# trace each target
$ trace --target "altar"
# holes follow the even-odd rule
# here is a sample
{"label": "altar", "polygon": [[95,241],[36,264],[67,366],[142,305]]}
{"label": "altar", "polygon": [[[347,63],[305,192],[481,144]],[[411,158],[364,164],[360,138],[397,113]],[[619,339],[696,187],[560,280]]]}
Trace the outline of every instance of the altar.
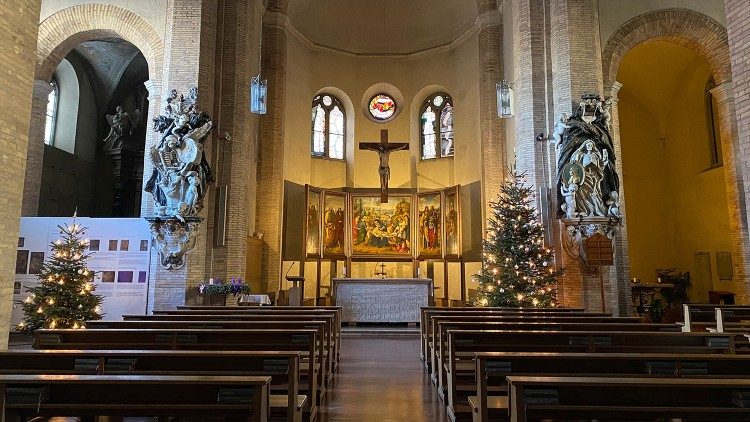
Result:
{"label": "altar", "polygon": [[332,295],[336,305],[342,307],[342,322],[349,323],[367,322],[372,323],[418,323],[420,319],[420,307],[429,306],[433,298],[433,279],[405,279],[401,278],[369,279],[333,278]]}

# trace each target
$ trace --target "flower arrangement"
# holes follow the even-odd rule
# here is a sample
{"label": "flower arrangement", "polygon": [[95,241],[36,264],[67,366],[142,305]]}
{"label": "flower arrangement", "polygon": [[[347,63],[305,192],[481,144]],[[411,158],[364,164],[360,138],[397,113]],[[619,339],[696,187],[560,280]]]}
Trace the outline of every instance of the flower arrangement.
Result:
{"label": "flower arrangement", "polygon": [[249,294],[251,291],[250,285],[246,283],[240,278],[232,277],[229,282],[211,278],[207,282],[199,284],[198,287],[199,292],[201,296],[224,295],[231,294],[236,297],[239,294]]}

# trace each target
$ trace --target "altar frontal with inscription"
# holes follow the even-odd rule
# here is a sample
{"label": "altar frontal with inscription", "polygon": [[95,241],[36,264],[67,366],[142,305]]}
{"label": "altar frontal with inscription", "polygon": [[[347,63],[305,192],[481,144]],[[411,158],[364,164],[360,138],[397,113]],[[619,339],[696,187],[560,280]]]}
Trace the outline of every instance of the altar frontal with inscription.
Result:
{"label": "altar frontal with inscription", "polygon": [[417,323],[420,319],[420,307],[425,307],[430,305],[433,289],[433,281],[429,279],[346,279],[338,278],[333,280],[333,294],[336,305],[342,307],[342,322],[349,323]]}

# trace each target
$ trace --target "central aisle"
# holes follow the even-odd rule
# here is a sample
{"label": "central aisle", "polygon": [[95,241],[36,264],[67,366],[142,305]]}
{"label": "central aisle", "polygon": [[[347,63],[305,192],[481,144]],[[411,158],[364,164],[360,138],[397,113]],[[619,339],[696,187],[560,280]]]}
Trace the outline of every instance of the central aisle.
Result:
{"label": "central aisle", "polygon": [[366,422],[443,422],[448,421],[445,411],[429,381],[428,376],[422,369],[419,357],[420,349],[418,332],[411,335],[389,335],[385,333],[359,334],[343,332],[341,340],[341,364],[333,386],[329,391],[325,402],[320,408],[319,421],[324,422],[353,421]]}

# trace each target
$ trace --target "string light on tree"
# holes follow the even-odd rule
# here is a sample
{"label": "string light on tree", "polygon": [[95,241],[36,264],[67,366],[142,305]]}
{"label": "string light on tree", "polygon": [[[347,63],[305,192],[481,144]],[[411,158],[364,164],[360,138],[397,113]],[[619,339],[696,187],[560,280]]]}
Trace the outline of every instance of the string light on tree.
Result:
{"label": "string light on tree", "polygon": [[493,211],[488,220],[487,238],[483,243],[484,254],[482,269],[474,278],[480,285],[475,304],[479,306],[506,307],[556,307],[556,296],[557,278],[563,271],[553,269],[548,263],[554,262],[553,251],[543,245],[544,229],[539,220],[539,215],[532,205],[533,198],[532,189],[525,185],[523,175],[512,172],[510,180],[502,185],[499,201],[490,204]]}
{"label": "string light on tree", "polygon": [[86,230],[75,222],[74,214],[73,223],[67,226],[58,226],[62,237],[51,244],[52,252],[51,259],[43,264],[39,277],[40,285],[28,289],[29,295],[20,303],[24,312],[24,320],[16,328],[21,331],[31,331],[41,328],[63,328],[84,329],[86,320],[101,320],[101,309],[102,297],[93,293],[95,289],[92,283],[95,273],[87,268],[89,241],[82,237]]}

